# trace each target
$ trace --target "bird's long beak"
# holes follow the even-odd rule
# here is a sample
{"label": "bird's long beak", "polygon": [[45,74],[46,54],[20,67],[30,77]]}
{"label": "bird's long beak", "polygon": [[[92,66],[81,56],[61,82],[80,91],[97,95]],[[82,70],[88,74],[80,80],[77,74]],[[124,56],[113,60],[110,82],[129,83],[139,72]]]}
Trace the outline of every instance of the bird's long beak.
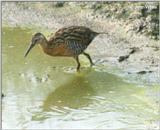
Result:
{"label": "bird's long beak", "polygon": [[36,45],[31,42],[24,56],[25,58],[27,56],[30,51],[30,50]]}

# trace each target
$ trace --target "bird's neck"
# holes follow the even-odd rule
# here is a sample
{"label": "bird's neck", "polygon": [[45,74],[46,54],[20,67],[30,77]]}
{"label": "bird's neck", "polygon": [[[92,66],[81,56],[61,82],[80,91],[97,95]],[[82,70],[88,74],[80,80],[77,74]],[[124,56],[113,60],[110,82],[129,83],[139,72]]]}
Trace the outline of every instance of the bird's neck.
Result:
{"label": "bird's neck", "polygon": [[44,48],[48,48],[48,41],[45,37],[44,39],[40,44],[41,47]]}

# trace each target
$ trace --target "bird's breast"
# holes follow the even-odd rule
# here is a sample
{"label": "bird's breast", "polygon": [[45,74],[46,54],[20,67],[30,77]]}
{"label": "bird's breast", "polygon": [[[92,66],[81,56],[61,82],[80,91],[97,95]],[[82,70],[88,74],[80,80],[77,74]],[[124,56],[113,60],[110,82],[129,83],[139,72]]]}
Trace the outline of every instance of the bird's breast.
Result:
{"label": "bird's breast", "polygon": [[51,48],[47,47],[49,48],[45,47],[47,48],[42,48],[44,52],[45,53],[51,56],[73,56],[72,52],[69,50],[65,44],[60,44],[59,46]]}

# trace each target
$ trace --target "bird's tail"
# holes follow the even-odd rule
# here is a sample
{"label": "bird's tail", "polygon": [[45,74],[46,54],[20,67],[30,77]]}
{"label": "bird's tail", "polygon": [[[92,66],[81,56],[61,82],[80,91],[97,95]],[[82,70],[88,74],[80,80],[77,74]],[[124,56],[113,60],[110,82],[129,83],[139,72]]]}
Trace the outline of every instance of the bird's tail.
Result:
{"label": "bird's tail", "polygon": [[109,34],[106,32],[98,32],[98,34]]}
{"label": "bird's tail", "polygon": [[100,34],[106,34],[110,35],[106,32],[93,32],[93,37],[94,37]]}
{"label": "bird's tail", "polygon": [[93,32],[97,35],[102,34],[109,34],[106,32]]}

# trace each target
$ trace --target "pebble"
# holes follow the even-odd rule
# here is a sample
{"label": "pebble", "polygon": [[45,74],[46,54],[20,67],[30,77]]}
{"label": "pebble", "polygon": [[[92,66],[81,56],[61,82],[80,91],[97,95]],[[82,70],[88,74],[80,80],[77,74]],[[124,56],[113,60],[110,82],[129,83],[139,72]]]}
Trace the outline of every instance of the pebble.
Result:
{"label": "pebble", "polygon": [[1,96],[2,98],[6,96],[2,93]]}
{"label": "pebble", "polygon": [[142,70],[144,71],[140,71],[136,73],[138,74],[142,74],[150,73],[154,72],[149,70],[149,71]]}
{"label": "pebble", "polygon": [[118,60],[120,62],[121,62],[129,58],[129,55],[124,55],[126,56],[120,56]]}

